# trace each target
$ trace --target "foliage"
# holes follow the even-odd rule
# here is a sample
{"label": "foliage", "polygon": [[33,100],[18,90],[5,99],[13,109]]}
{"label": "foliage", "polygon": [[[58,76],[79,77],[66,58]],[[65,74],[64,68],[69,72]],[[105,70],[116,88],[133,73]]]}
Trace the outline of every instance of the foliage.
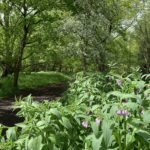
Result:
{"label": "foliage", "polygon": [[149,73],[150,71],[150,51],[149,46],[150,48],[149,41],[150,41],[149,36],[150,32],[149,28],[150,26],[149,21],[149,17],[148,17],[150,12],[147,9],[147,7],[149,7],[150,4],[146,4],[149,6],[147,6],[145,10],[143,10],[142,18],[140,18],[135,27],[135,32],[136,30],[135,37],[136,41],[140,44],[138,45],[139,53],[139,60],[140,60],[139,64],[141,67],[143,71],[143,73]]}
{"label": "foliage", "polygon": [[[117,149],[121,150],[134,149],[141,149],[148,150],[150,146],[150,90],[149,75],[141,76],[137,74],[131,74],[127,76],[123,76],[111,73],[106,75],[98,74],[99,73],[86,75],[81,73],[77,75],[76,81],[72,83],[67,95],[66,103],[60,101],[52,102],[48,102],[46,101],[42,103],[33,102],[30,96],[16,103],[16,107],[22,110],[17,114],[26,118],[23,123],[17,124],[15,127],[7,129],[6,138],[1,137],[1,145],[5,146],[4,149],[7,147],[8,150],[19,149],[25,150],[30,149],[34,150],[65,149],[86,149],[90,150]],[[145,76],[148,80],[146,81],[142,80]]]}
{"label": "foliage", "polygon": [[[37,0],[20,0],[22,1],[14,0],[9,1],[7,0],[0,0],[0,7],[0,65],[2,72],[2,76],[5,77],[11,74],[14,76],[14,86],[17,86],[19,73],[23,71],[57,71],[72,72],[97,70],[103,72],[109,71],[109,63],[113,62],[120,64],[121,71],[139,65],[139,63],[143,62],[143,57],[141,53],[140,62],[138,59],[138,52],[143,51],[139,46],[144,42],[148,43],[148,39],[145,32],[141,33],[137,32],[136,27],[137,24],[143,24],[140,26],[144,29],[143,22],[139,20],[144,20],[149,21],[145,17],[148,13],[142,10],[148,7],[148,2],[139,0],[120,0],[122,1],[114,0],[105,0],[101,1],[97,0],[60,0],[55,1],[44,0],[41,2]],[[148,63],[149,57],[148,49],[144,48],[144,57]],[[135,34],[138,34],[136,36],[141,38],[134,38]],[[147,29],[149,25],[147,22]]]}

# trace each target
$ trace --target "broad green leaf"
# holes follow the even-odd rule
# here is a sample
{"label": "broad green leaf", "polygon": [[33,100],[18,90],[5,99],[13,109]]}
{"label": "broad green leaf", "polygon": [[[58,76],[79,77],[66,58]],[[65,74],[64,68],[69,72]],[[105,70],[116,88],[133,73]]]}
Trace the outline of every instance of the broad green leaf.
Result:
{"label": "broad green leaf", "polygon": [[29,127],[24,123],[17,123],[16,126],[18,127],[25,128]]}
{"label": "broad green leaf", "polygon": [[56,138],[54,134],[52,134],[49,136],[49,140],[50,139],[52,143],[56,143]]}
{"label": "broad green leaf", "polygon": [[6,135],[8,139],[12,141],[16,140],[16,128],[14,127],[9,128],[6,132]]}
{"label": "broad green leaf", "polygon": [[27,146],[28,144],[28,149],[31,150],[42,150],[43,146],[42,141],[42,137],[41,136],[37,136],[39,137],[32,138],[29,140]]}
{"label": "broad green leaf", "polygon": [[61,114],[60,113],[56,108],[52,108],[50,111],[50,112],[59,118],[61,118]]}
{"label": "broad green leaf", "polygon": [[98,139],[99,133],[99,124],[98,126],[95,122],[91,122],[91,126],[94,134]]}
{"label": "broad green leaf", "polygon": [[62,117],[62,124],[65,128],[69,129],[73,127],[72,126],[69,119],[65,117]]}
{"label": "broad green leaf", "polygon": [[147,97],[150,97],[150,89],[148,89],[144,91],[144,95]]}
{"label": "broad green leaf", "polygon": [[96,138],[93,134],[92,143],[93,150],[99,150],[100,149],[103,137],[103,136],[98,137],[100,138]]}
{"label": "broad green leaf", "polygon": [[94,111],[99,108],[100,108],[100,105],[95,105],[93,106],[92,107],[92,111]]}
{"label": "broad green leaf", "polygon": [[128,148],[135,140],[134,135],[134,132],[132,135],[128,134],[126,136],[126,144]]}
{"label": "broad green leaf", "polygon": [[112,134],[111,123],[108,121],[104,120],[102,124],[102,129],[104,142],[107,149],[111,144],[112,142]]}
{"label": "broad green leaf", "polygon": [[142,130],[138,130],[140,131],[137,131],[137,134],[141,137],[147,142],[150,144],[150,133],[146,131]]}
{"label": "broad green leaf", "polygon": [[46,121],[42,120],[38,122],[37,122],[36,126],[40,128],[40,129],[44,129],[47,124]]}
{"label": "broad green leaf", "polygon": [[129,103],[124,103],[124,107],[125,106],[130,109],[134,111],[135,110],[137,110],[139,106],[137,103],[131,102],[127,102]]}
{"label": "broad green leaf", "polygon": [[148,124],[150,123],[150,111],[145,111],[143,115],[143,121]]}

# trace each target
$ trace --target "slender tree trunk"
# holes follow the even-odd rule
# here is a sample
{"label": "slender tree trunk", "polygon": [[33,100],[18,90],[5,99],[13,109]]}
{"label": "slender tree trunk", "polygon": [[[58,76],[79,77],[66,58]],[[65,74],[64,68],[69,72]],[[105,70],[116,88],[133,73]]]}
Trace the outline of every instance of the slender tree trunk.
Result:
{"label": "slender tree trunk", "polygon": [[95,61],[97,68],[98,71],[104,73],[104,72],[108,72],[109,70],[109,68],[106,62],[106,58],[104,57],[106,57],[103,53],[103,56],[99,55],[99,57],[96,57]]}
{"label": "slender tree trunk", "polygon": [[3,65],[2,68],[2,73],[1,77],[4,78],[2,77],[7,77],[7,76],[12,74],[13,72],[13,70],[11,66]]}
{"label": "slender tree trunk", "polygon": [[83,67],[83,71],[86,72],[87,70],[87,60],[85,55],[83,53],[82,55],[82,59]]}
{"label": "slender tree trunk", "polygon": [[20,47],[19,48],[17,62],[16,60],[14,71],[14,82],[13,86],[16,88],[18,87],[18,83],[19,75],[22,65],[23,56],[25,47],[27,42],[27,38],[29,31],[29,25],[27,23],[26,19],[27,15],[27,11],[26,0],[24,0],[23,7],[23,12],[24,10],[23,15],[24,19],[23,26],[23,34],[22,39],[20,43]]}
{"label": "slender tree trunk", "polygon": [[62,70],[62,64],[60,64],[59,67],[59,72],[63,71]]}
{"label": "slender tree trunk", "polygon": [[26,28],[24,28],[25,30],[24,31],[24,35],[22,41],[21,40],[21,45],[19,46],[21,46],[19,51],[19,55],[17,61],[15,65],[14,74],[14,87],[18,87],[18,83],[19,75],[22,65],[22,60],[25,47],[27,38],[27,35],[28,31],[27,33]]}
{"label": "slender tree trunk", "polygon": [[52,67],[52,71],[55,71],[56,69],[56,63],[54,62]]}
{"label": "slender tree trunk", "polygon": [[9,39],[11,39],[10,28],[10,13],[11,9],[8,5],[7,7],[7,2],[5,1],[2,2],[5,4],[6,4],[6,10],[4,12],[4,23],[2,27],[3,27],[4,35],[4,50],[5,52],[3,60],[1,63],[2,65],[2,77],[6,77],[11,74],[13,73],[13,63],[12,60],[13,60],[12,56],[13,58],[12,53],[11,46],[12,42],[11,44],[12,41]]}

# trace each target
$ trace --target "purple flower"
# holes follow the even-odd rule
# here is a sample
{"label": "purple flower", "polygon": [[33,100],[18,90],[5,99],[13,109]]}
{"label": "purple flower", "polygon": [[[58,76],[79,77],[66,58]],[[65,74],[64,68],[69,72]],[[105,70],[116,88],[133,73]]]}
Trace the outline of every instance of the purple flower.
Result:
{"label": "purple flower", "polygon": [[118,110],[117,113],[118,115],[122,115],[122,110]]}
{"label": "purple flower", "polygon": [[122,110],[122,115],[125,116],[129,116],[131,114],[126,110]]}
{"label": "purple flower", "polygon": [[126,110],[118,110],[117,113],[118,115],[122,116],[126,117],[124,116],[129,116],[131,114]]}
{"label": "purple flower", "polygon": [[144,115],[144,110],[142,110],[141,113],[141,115]]}
{"label": "purple flower", "polygon": [[88,128],[89,126],[87,121],[83,121],[82,124],[82,125],[84,128]]}
{"label": "purple flower", "polygon": [[97,118],[96,117],[95,121],[97,125],[100,125],[101,121],[101,119]]}
{"label": "purple flower", "polygon": [[123,83],[123,81],[119,79],[117,79],[116,82],[119,87],[122,87]]}

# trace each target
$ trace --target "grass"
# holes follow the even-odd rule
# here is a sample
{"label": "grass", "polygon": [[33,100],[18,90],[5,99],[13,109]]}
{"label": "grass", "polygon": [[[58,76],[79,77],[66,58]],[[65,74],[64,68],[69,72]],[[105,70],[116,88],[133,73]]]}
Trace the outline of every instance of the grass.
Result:
{"label": "grass", "polygon": [[70,79],[69,76],[65,75],[61,73],[55,72],[32,72],[31,74],[21,73],[19,79],[19,88],[17,90],[13,88],[13,78],[12,76],[8,76],[7,78],[0,79],[0,97],[5,97],[12,96],[17,93],[19,92],[19,90],[29,89],[33,89],[38,87],[41,86],[47,85],[49,84],[60,83],[68,81]]}

